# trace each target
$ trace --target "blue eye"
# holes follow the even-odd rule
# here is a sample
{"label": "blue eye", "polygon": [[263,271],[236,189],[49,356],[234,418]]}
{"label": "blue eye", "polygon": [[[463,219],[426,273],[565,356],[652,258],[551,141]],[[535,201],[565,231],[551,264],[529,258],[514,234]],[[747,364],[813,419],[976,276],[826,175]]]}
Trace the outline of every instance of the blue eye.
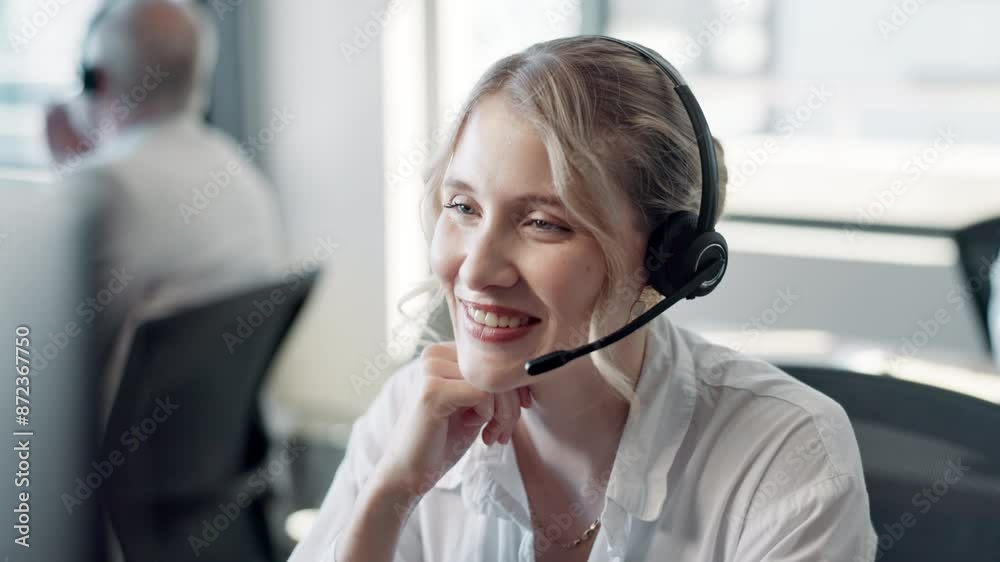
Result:
{"label": "blue eye", "polygon": [[[551,223],[542,219],[529,219],[529,223],[536,227],[540,231],[557,233],[562,232],[571,232],[570,229]],[[454,208],[458,209],[458,213],[461,215],[470,215],[474,214],[474,210],[468,205],[454,202],[447,204],[442,204],[443,208],[451,209]]]}
{"label": "blue eye", "polygon": [[467,215],[471,213],[462,211],[462,208],[469,209],[471,212],[471,208],[467,205],[459,203],[454,203],[450,204],[446,204],[442,206],[445,208],[452,208],[459,207],[459,213]]}
{"label": "blue eye", "polygon": [[557,232],[564,231],[568,232],[568,229],[548,222],[541,219],[532,219],[531,223],[538,227],[542,230],[551,231]]}

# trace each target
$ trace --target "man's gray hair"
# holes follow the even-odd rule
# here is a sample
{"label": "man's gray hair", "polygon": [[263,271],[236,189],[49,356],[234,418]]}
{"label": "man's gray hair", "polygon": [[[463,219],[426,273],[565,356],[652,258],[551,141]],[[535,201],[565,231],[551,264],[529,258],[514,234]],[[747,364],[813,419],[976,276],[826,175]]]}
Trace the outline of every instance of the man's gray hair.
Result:
{"label": "man's gray hair", "polygon": [[211,78],[218,58],[219,38],[213,15],[205,6],[189,0],[122,0],[115,3],[95,22],[85,56],[88,64],[106,69],[114,96],[138,94],[143,98],[142,104],[155,113],[161,114],[182,111],[200,111],[207,107],[210,95]]}

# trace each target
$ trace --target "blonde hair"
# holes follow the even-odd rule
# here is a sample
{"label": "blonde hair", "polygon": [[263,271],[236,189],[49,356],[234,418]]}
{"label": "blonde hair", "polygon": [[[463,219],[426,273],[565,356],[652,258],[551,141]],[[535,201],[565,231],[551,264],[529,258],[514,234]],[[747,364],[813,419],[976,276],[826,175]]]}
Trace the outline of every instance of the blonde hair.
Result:
{"label": "blonde hair", "polygon": [[[590,232],[602,250],[608,273],[591,318],[588,341],[611,331],[598,331],[615,311],[610,304],[613,289],[625,282],[631,273],[640,273],[635,289],[644,285],[646,272],[628,272],[622,250],[628,232],[619,225],[630,224],[647,239],[652,230],[676,210],[699,211],[701,187],[700,163],[693,128],[684,107],[663,72],[627,47],[596,37],[570,37],[538,43],[494,63],[477,82],[425,172],[425,190],[421,204],[421,225],[429,245],[440,211],[438,193],[462,129],[470,113],[483,97],[503,93],[523,118],[536,128],[547,150],[555,191],[576,223]],[[632,379],[615,364],[606,347],[593,353],[595,365],[607,383],[633,407],[639,406]],[[406,317],[401,305],[419,294],[434,293],[420,319],[426,319],[446,298],[440,283],[433,275],[401,298],[396,308]],[[713,137],[720,177],[715,221],[723,211],[727,176],[721,144]],[[663,297],[646,285],[637,302],[645,306],[634,317]],[[444,338],[428,324],[425,328],[437,342]],[[623,192],[631,208],[621,210],[618,200]]]}

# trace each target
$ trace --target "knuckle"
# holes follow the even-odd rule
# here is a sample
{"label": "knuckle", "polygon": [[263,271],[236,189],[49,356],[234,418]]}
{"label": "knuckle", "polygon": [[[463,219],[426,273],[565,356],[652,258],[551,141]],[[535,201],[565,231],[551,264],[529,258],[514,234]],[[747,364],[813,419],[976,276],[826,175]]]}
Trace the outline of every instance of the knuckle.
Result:
{"label": "knuckle", "polygon": [[419,398],[420,404],[422,408],[436,418],[446,417],[450,415],[456,410],[451,406],[442,400],[442,396],[443,388],[441,379],[434,377],[427,377],[425,381],[420,393]]}
{"label": "knuckle", "polygon": [[437,418],[444,418],[449,416],[453,414],[456,410],[456,408],[447,404],[443,403],[436,403],[431,406],[431,411],[433,415]]}
{"label": "knuckle", "polygon": [[420,355],[420,359],[425,363],[430,359],[435,356],[436,349],[435,349],[438,344],[429,344],[423,348]]}

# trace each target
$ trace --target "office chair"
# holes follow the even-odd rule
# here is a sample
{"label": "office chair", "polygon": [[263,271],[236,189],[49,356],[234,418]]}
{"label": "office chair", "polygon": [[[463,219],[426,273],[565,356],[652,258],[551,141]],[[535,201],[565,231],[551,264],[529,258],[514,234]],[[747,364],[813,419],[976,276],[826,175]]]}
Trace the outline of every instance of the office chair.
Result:
{"label": "office chair", "polygon": [[315,281],[315,272],[300,278],[267,286],[139,324],[135,332],[118,393],[110,413],[100,459],[124,458],[106,481],[102,498],[127,562],[179,561],[269,561],[275,559],[264,505],[273,476],[266,468],[268,447],[258,400],[265,374],[278,348],[293,323]]}
{"label": "office chair", "polygon": [[[838,402],[849,416],[859,444],[869,496],[872,522],[880,537],[878,562],[960,560],[964,562],[1000,561],[1000,406],[969,396],[884,375],[869,375],[830,368],[782,365],[783,370]],[[954,466],[969,466],[968,471],[948,471],[949,461]]]}
{"label": "office chair", "polygon": [[[994,218],[971,225],[958,231],[954,236],[959,252],[961,267],[976,306],[977,313],[981,326],[986,348],[992,353],[995,359],[999,350],[993,349],[993,332],[1000,329],[1000,325],[993,325],[988,315],[989,305],[994,294],[988,266],[996,262],[1000,248],[1000,218]],[[992,321],[1000,323],[1000,318]]]}

